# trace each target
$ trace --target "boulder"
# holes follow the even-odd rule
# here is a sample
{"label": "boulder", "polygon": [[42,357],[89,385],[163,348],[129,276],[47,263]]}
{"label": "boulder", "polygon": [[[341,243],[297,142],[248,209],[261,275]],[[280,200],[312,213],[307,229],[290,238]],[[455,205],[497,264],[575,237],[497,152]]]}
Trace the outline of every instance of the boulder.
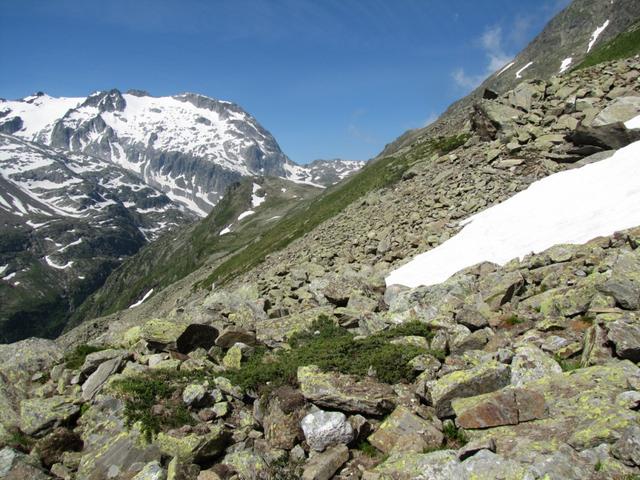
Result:
{"label": "boulder", "polygon": [[436,410],[437,415],[441,418],[453,415],[454,411],[451,406],[451,401],[456,398],[470,397],[498,390],[510,384],[511,373],[510,367],[495,361],[490,361],[467,370],[458,371],[450,373],[437,380],[428,383],[431,396],[432,403]]}
{"label": "boulder", "polygon": [[188,384],[184,389],[182,393],[182,399],[185,405],[190,406],[196,407],[201,406],[205,406],[207,398],[207,391],[205,387],[201,384]]}
{"label": "boulder", "polygon": [[104,362],[89,376],[82,386],[82,396],[83,400],[88,401],[92,399],[100,390],[110,376],[118,372],[123,367],[126,360],[125,356],[121,355]]}
{"label": "boulder", "polygon": [[362,480],[384,480],[388,479],[397,480],[428,479],[429,480],[458,480],[460,477],[455,476],[457,464],[459,464],[455,450],[441,450],[429,453],[395,453],[375,468],[370,476],[365,474]]}
{"label": "boulder", "polygon": [[636,424],[626,429],[618,441],[613,445],[612,450],[613,455],[629,466],[635,466],[640,467],[640,427]]}
{"label": "boulder", "polygon": [[45,480],[54,478],[44,472],[37,463],[35,459],[9,447],[5,447],[0,452],[0,477],[4,480]]}
{"label": "boulder", "polygon": [[280,387],[273,392],[269,397],[264,417],[262,421],[266,439],[271,447],[276,448],[290,450],[303,438],[300,431],[300,421],[303,415],[302,411],[305,404],[305,400],[302,394],[298,391],[290,387]]}
{"label": "boulder", "polygon": [[598,114],[592,122],[592,126],[601,126],[619,122],[626,122],[640,115],[640,97],[634,96],[630,96],[628,97],[620,97],[615,99],[605,108]]}
{"label": "boulder", "polygon": [[238,474],[241,479],[262,480],[269,480],[273,477],[270,474],[269,467],[264,458],[255,451],[250,449],[246,449],[239,451],[230,453],[225,456],[221,463],[229,466]]}
{"label": "boulder", "polygon": [[54,396],[49,398],[33,398],[22,400],[20,403],[21,430],[28,435],[41,435],[55,427],[67,422],[73,417],[80,413],[80,406],[73,403],[74,399],[62,396]]}
{"label": "boulder", "polygon": [[177,432],[160,432],[157,437],[156,443],[162,454],[174,457],[178,457],[185,461],[198,463],[211,460],[223,452],[230,440],[230,433],[225,427],[218,425],[210,426],[210,431],[203,435],[194,433],[190,433],[185,435],[178,435]]}
{"label": "boulder", "polygon": [[215,344],[220,347],[226,349],[230,348],[237,343],[242,343],[248,345],[256,345],[256,336],[253,332],[239,328],[231,327],[222,331],[215,341]]}
{"label": "boulder", "polygon": [[344,445],[337,445],[328,449],[324,453],[319,453],[309,459],[304,468],[302,480],[327,480],[331,479],[341,466],[346,463],[349,458],[349,449]]}
{"label": "boulder", "polygon": [[516,349],[514,358],[511,363],[511,384],[515,386],[521,386],[527,383],[544,377],[549,375],[562,374],[562,369],[556,361],[540,349],[534,346],[525,346]]}
{"label": "boulder", "polygon": [[476,454],[470,457],[458,465],[452,478],[463,480],[482,479],[522,479],[535,478],[529,470],[517,462],[494,453],[489,450],[482,450]]}
{"label": "boulder", "polygon": [[[582,151],[587,154],[597,153],[599,149],[603,150],[618,149],[622,148],[636,141],[640,140],[640,130],[628,130],[623,123],[613,123],[602,126],[587,126],[581,125],[565,137],[565,138],[577,147],[576,151]],[[596,147],[590,151],[583,150],[585,146]]]}
{"label": "boulder", "polygon": [[413,413],[406,406],[399,406],[389,415],[375,432],[368,437],[368,441],[376,448],[384,453],[401,452],[413,452],[420,453],[427,449],[434,449],[441,446],[444,438],[442,432],[435,427],[433,423],[422,418]]}
{"label": "boulder", "polygon": [[103,363],[114,358],[121,357],[129,358],[131,355],[127,350],[119,349],[108,349],[88,354],[80,370],[82,378],[85,378],[94,372]]}
{"label": "boulder", "polygon": [[351,425],[347,420],[346,416],[340,412],[328,412],[319,410],[306,415],[301,422],[301,427],[304,433],[306,441],[313,450],[322,451],[331,446],[339,444],[348,444],[354,439],[354,433]]}
{"label": "boulder", "polygon": [[140,337],[148,343],[149,348],[158,351],[162,351],[175,350],[177,340],[185,331],[188,325],[171,321],[158,319],[148,320],[141,328]]}
{"label": "boulder", "polygon": [[305,398],[318,405],[328,408],[351,413],[361,413],[367,415],[381,415],[393,409],[396,401],[395,391],[389,385],[378,382],[370,378],[364,378],[332,372],[323,372],[316,366],[298,367],[297,378],[301,391]]}
{"label": "boulder", "polygon": [[635,316],[629,316],[607,324],[608,330],[607,337],[614,346],[616,356],[622,359],[627,359],[637,363],[640,362],[640,320]]}
{"label": "boulder", "polygon": [[46,372],[50,371],[53,365],[60,362],[63,357],[63,351],[54,341],[50,340],[35,338],[31,338],[13,343],[0,345],[0,371],[4,376],[6,381],[15,387],[19,387],[19,384],[29,379],[33,375],[40,372]]}
{"label": "boulder", "polygon": [[141,471],[132,478],[132,480],[167,480],[167,473],[162,466],[159,461],[153,461],[146,464]]}
{"label": "boulder", "polygon": [[456,424],[460,427],[466,429],[479,429],[507,425],[515,425],[522,422],[545,418],[548,414],[544,396],[537,392],[520,388],[507,388],[499,391],[477,396],[453,400],[452,407],[456,415]]}
{"label": "boulder", "polygon": [[201,324],[191,324],[186,327],[183,333],[178,336],[176,340],[176,347],[177,351],[184,354],[188,354],[199,348],[203,348],[207,350],[216,344],[215,343],[218,336],[218,330],[212,326]]}
{"label": "boulder", "polygon": [[509,272],[501,271],[488,275],[481,280],[480,285],[480,289],[482,293],[483,301],[494,310],[497,310],[499,307],[508,302],[525,286],[525,280],[521,273],[517,271]]}
{"label": "boulder", "polygon": [[637,250],[633,252],[627,251],[622,251],[613,265],[610,278],[599,288],[600,291],[613,297],[621,308],[631,310],[636,310],[640,308],[640,251]]}

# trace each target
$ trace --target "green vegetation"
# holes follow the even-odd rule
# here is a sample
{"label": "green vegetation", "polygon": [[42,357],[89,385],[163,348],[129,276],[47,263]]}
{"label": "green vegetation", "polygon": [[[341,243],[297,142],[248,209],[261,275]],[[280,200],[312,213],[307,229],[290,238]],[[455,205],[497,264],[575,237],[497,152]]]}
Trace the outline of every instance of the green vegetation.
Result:
{"label": "green vegetation", "polygon": [[520,318],[515,314],[509,316],[506,321],[507,324],[513,326],[520,324],[524,322],[524,320]]}
{"label": "green vegetation", "polygon": [[560,365],[563,372],[570,372],[581,368],[580,359],[565,359],[557,355],[555,357],[556,362]]}
{"label": "green vegetation", "polygon": [[443,427],[444,441],[444,448],[449,449],[456,449],[460,448],[465,445],[468,441],[468,437],[463,430],[457,428],[453,422],[446,422]]}
{"label": "green vegetation", "polygon": [[356,340],[353,335],[345,329],[335,325],[330,319],[320,317],[308,331],[295,336],[290,342],[291,349],[273,353],[259,348],[239,371],[227,374],[228,378],[235,384],[247,389],[273,388],[282,384],[296,385],[296,375],[298,367],[308,365],[316,365],[325,371],[335,371],[347,374],[365,376],[372,367],[376,372],[378,380],[388,383],[414,380],[415,374],[408,362],[416,356],[425,353],[425,350],[414,346],[390,344],[389,339],[409,335],[431,336],[431,332],[420,322],[411,322],[378,334]]}
{"label": "green vegetation", "polygon": [[354,448],[360,451],[365,455],[372,458],[380,457],[383,454],[365,439],[361,439]]}
{"label": "green vegetation", "polygon": [[36,441],[31,437],[25,434],[20,430],[14,427],[9,433],[9,435],[5,442],[2,442],[7,446],[8,446],[25,453],[29,453],[32,449]]}
{"label": "green vegetation", "polygon": [[83,365],[86,358],[88,354],[104,350],[104,348],[94,346],[86,345],[80,345],[72,351],[67,353],[64,358],[65,363],[66,367],[72,370],[79,369]]}
{"label": "green vegetation", "polygon": [[575,69],[576,70],[593,66],[603,62],[616,60],[631,57],[640,53],[640,23],[637,23],[626,31],[620,34],[613,39],[597,48],[590,53],[586,57]]}
{"label": "green vegetation", "polygon": [[470,138],[465,134],[449,137],[442,137],[415,144],[412,149],[403,155],[386,157],[367,164],[360,172],[321,195],[309,201],[301,208],[286,216],[247,247],[221,264],[203,281],[195,287],[210,288],[212,284],[223,283],[261,263],[268,254],[280,250],[298,238],[312,230],[320,224],[338,214],[348,206],[370,192],[389,187],[399,181],[407,170],[420,161],[424,161],[434,154],[442,155],[450,152],[464,144]]}
{"label": "green vegetation", "polygon": [[[197,378],[197,373],[189,373],[154,371],[143,375],[120,379],[113,382],[111,387],[116,394],[125,400],[125,409],[124,413],[129,427],[139,421],[142,432],[147,440],[151,441],[154,435],[166,429],[179,427],[183,425],[191,425],[195,423],[179,396],[176,398],[175,394]],[[160,406],[156,412],[152,411],[154,406]]]}

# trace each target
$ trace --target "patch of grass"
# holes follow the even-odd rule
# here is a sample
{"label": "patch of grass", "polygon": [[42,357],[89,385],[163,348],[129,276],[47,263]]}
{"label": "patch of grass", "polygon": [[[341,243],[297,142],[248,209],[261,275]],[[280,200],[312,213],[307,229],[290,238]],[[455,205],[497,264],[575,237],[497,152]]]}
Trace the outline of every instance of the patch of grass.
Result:
{"label": "patch of grass", "polygon": [[224,283],[247,271],[264,260],[266,256],[285,247],[293,241],[309,232],[322,223],[338,214],[348,206],[370,192],[390,187],[399,181],[407,170],[420,161],[424,161],[435,153],[442,154],[447,153],[462,145],[468,140],[468,136],[464,134],[450,137],[442,137],[415,144],[411,150],[400,156],[385,157],[369,163],[359,172],[337,186],[328,189],[321,195],[312,199],[294,212],[284,217],[252,243],[236,254],[216,267],[206,279],[196,284],[196,288],[210,288],[212,284]]}
{"label": "patch of grass", "polygon": [[506,319],[506,323],[509,325],[513,326],[518,325],[524,323],[524,320],[520,318],[515,314],[513,314]]}
{"label": "patch of grass", "polygon": [[28,454],[32,449],[35,444],[35,440],[31,437],[27,435],[20,430],[16,428],[11,430],[10,434],[5,443],[5,445]]}
{"label": "patch of grass", "polygon": [[72,370],[78,369],[83,365],[86,358],[90,353],[92,353],[104,350],[104,348],[94,346],[86,345],[80,345],[72,351],[65,355],[64,359],[66,367]]}
{"label": "patch of grass", "polygon": [[298,366],[315,365],[325,371],[332,371],[360,376],[365,376],[371,369],[375,370],[378,379],[388,384],[413,380],[416,374],[409,365],[410,360],[416,356],[427,352],[423,349],[413,346],[390,344],[389,340],[393,338],[413,334],[429,337],[432,333],[416,321],[361,339],[355,339],[353,335],[345,329],[336,325],[328,318],[320,317],[309,330],[294,336],[290,341],[291,349],[273,353],[259,348],[240,370],[226,374],[232,382],[247,389],[260,389],[266,386],[271,388],[284,384],[295,385]]}
{"label": "patch of grass", "polygon": [[593,66],[603,62],[616,60],[631,57],[640,53],[640,22],[636,24],[624,32],[620,34],[613,39],[600,46],[587,55],[583,61],[574,69],[577,70]]}
{"label": "patch of grass", "polygon": [[563,372],[571,372],[581,368],[580,359],[565,359],[557,355],[556,354],[555,359],[561,368]]}
{"label": "patch of grass", "polygon": [[598,472],[602,470],[604,466],[602,462],[603,461],[598,460],[594,467],[594,470]]}
{"label": "patch of grass", "polygon": [[[116,380],[110,385],[114,392],[125,401],[125,418],[129,427],[135,423],[140,421],[142,432],[148,441],[151,441],[154,435],[161,431],[195,423],[189,412],[182,402],[180,397],[175,394],[185,386],[199,378],[199,374],[195,372],[188,373],[153,371],[143,375]],[[158,404],[162,407],[162,413],[154,414],[151,409]]]}
{"label": "patch of grass", "polygon": [[379,450],[372,445],[365,439],[362,439],[356,444],[355,449],[360,451],[365,455],[372,458],[378,458],[383,454]]}
{"label": "patch of grass", "polygon": [[453,422],[446,422],[443,428],[444,442],[444,448],[449,449],[456,449],[460,448],[468,443],[468,438],[464,431],[457,428]]}

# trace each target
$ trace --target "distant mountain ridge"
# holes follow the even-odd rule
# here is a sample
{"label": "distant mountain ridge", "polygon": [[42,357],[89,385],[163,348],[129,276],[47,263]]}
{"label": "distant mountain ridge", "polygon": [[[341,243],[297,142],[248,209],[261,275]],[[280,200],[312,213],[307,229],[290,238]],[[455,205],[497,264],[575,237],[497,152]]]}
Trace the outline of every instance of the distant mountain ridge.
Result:
{"label": "distant mountain ridge", "polygon": [[[274,176],[302,183],[311,183],[322,178],[305,167],[295,164],[281,150],[273,136],[257,122],[255,118],[235,104],[192,93],[161,97],[154,97],[143,91],[131,90],[126,93],[113,89],[94,93],[85,98],[55,98],[41,92],[17,101],[0,101],[0,131],[67,151],[85,153],[123,167],[137,174],[149,185],[162,191],[173,200],[180,203],[201,217],[206,215],[221,198],[226,187],[246,176]],[[323,168],[333,179],[342,177],[331,172],[330,163]]]}

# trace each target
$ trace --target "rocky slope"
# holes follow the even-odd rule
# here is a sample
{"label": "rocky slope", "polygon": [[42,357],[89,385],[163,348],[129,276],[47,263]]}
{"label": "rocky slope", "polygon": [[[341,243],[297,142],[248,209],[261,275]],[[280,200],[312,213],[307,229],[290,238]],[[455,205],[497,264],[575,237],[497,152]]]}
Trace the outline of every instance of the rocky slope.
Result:
{"label": "rocky slope", "polygon": [[600,46],[634,26],[640,17],[640,4],[633,0],[574,0],[561,12],[552,19],[535,39],[509,63],[491,75],[468,96],[452,104],[442,116],[433,125],[420,129],[409,131],[386,147],[382,154],[391,154],[401,147],[409,145],[422,135],[440,134],[441,130],[445,130],[462,126],[475,102],[482,98],[487,90],[500,94],[512,89],[524,80],[537,79],[547,80],[553,76],[567,74]]}
{"label": "rocky slope", "polygon": [[[467,217],[505,200],[544,177],[598,161],[640,139],[640,62],[632,57],[544,80],[528,80],[495,98],[479,100],[467,114],[464,132],[442,122],[441,138],[426,134],[410,145],[365,166],[361,172],[294,209],[256,239],[220,261],[210,262],[131,309],[84,323],[56,341],[32,339],[0,347],[0,466],[6,478],[137,479],[361,479],[365,480],[454,479],[632,479],[640,475],[640,248],[638,227],[576,245],[561,245],[499,265],[483,262],[460,271],[441,284],[411,289],[386,283],[390,271],[453,237]],[[213,235],[223,232],[214,220]]]}
{"label": "rocky slope", "polygon": [[[189,93],[166,97],[154,97],[143,91],[130,91],[126,94],[115,89],[108,91],[96,92],[85,98],[54,98],[42,93],[16,101],[0,101],[0,130],[7,133],[67,151],[85,153],[125,168],[140,176],[147,184],[162,191],[172,199],[184,205],[199,216],[205,216],[222,197],[227,187],[243,177],[256,176],[274,176],[309,184],[313,179],[322,180],[314,171],[295,164],[283,153],[273,136],[260,125],[255,118],[233,103]],[[343,173],[345,166],[341,164],[336,167]],[[326,163],[324,169],[331,169],[332,163]]]}
{"label": "rocky slope", "polygon": [[[468,215],[507,198],[539,178],[600,159],[628,143],[640,141],[639,133],[621,124],[639,116],[640,63],[633,59],[601,65],[547,82],[529,81],[496,99],[478,103],[465,138],[411,146],[394,161],[371,164],[349,182],[385,166],[395,171],[391,183],[381,190],[374,189],[243,276],[210,290],[165,289],[167,299],[140,313],[128,312],[86,323],[55,342],[30,340],[0,348],[6,446],[2,453],[7,471],[74,478],[369,479],[629,479],[640,473],[638,445],[640,335],[639,230],[634,229],[579,245],[560,245],[502,266],[483,263],[461,271],[442,284],[411,289],[385,285],[385,274],[417,253],[446,241]],[[89,339],[97,352],[82,346]],[[51,370],[51,379],[38,373]]]}

